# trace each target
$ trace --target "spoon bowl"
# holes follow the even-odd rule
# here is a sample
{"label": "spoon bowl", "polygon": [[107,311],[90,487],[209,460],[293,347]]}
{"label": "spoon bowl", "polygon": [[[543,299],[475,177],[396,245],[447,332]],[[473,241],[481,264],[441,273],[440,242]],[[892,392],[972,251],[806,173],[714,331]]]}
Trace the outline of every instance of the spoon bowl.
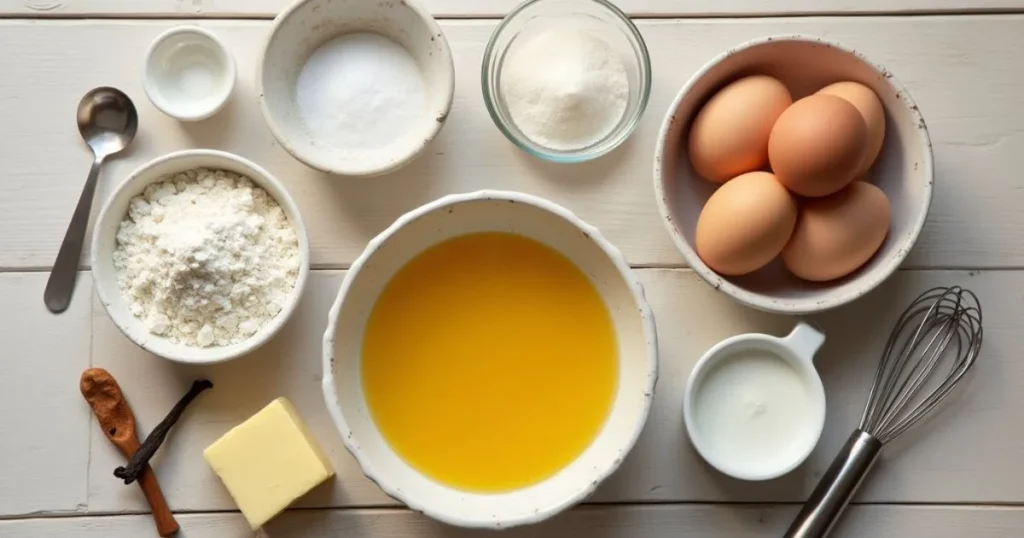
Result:
{"label": "spoon bowl", "polygon": [[90,91],[80,101],[77,112],[77,124],[82,137],[92,150],[95,155],[105,157],[124,150],[133,139],[137,130],[138,121],[137,112],[131,99],[121,91],[111,87],[100,87]]}
{"label": "spoon bowl", "polygon": [[138,117],[136,109],[130,98],[119,90],[109,87],[99,87],[88,92],[80,101],[77,111],[77,122],[81,135],[94,154],[94,160],[84,187],[54,264],[44,292],[44,303],[52,313],[61,313],[68,308],[74,289],[79,262],[101,164],[108,157],[125,149],[134,138],[137,131]]}

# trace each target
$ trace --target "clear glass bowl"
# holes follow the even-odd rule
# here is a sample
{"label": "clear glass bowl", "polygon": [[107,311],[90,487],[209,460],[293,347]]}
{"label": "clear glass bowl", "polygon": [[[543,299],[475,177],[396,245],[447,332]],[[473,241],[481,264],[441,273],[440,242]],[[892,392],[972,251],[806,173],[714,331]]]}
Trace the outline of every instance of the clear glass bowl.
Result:
{"label": "clear glass bowl", "polygon": [[[649,98],[651,82],[651,67],[648,51],[639,30],[622,11],[606,0],[528,0],[518,6],[504,18],[492,35],[485,51],[481,72],[483,96],[489,113],[496,126],[510,141],[531,155],[553,162],[570,163],[587,161],[610,152],[630,136],[635,129],[646,107]],[[613,129],[599,140],[587,146],[567,151],[546,147],[530,139],[514,123],[501,92],[501,79],[504,62],[508,54],[536,35],[552,29],[567,29],[589,31],[605,40],[620,57],[626,69],[629,85],[629,93],[625,111]]]}

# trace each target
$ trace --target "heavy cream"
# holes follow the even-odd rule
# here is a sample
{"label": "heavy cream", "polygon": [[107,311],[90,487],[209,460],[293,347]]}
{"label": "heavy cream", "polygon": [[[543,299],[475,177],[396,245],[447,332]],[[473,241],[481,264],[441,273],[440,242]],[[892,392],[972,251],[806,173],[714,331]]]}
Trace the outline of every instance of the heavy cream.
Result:
{"label": "heavy cream", "polygon": [[771,470],[788,467],[793,462],[802,459],[817,440],[816,418],[821,412],[806,377],[786,360],[766,350],[748,349],[736,351],[713,364],[703,375],[693,400],[693,417],[705,450],[714,453],[716,461],[724,462],[744,475],[770,474]]}

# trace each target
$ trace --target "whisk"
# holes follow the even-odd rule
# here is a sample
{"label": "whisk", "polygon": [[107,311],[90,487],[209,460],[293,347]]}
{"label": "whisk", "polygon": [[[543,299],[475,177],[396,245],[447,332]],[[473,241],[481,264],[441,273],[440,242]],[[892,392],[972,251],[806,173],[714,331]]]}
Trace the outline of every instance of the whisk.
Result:
{"label": "whisk", "polygon": [[787,532],[784,538],[823,538],[829,534],[879,456],[883,447],[911,428],[939,405],[957,385],[975,362],[983,341],[981,304],[974,293],[958,286],[933,288],[923,293],[902,313],[889,338],[880,361],[859,428],[855,430],[833,462]]}

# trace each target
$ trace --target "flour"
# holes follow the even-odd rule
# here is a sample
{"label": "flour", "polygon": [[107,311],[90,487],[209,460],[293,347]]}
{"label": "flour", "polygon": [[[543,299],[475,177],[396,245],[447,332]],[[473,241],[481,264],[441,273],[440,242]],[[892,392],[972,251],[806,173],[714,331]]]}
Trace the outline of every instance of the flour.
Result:
{"label": "flour", "polygon": [[501,74],[500,89],[512,120],[525,136],[543,146],[557,150],[570,150],[582,148],[597,142],[612,131],[624,115],[629,97],[629,82],[623,62],[606,42],[595,35],[582,30],[551,30],[529,39],[517,49],[512,49]]}
{"label": "flour", "polygon": [[363,151],[384,149],[407,136],[425,113],[427,91],[422,75],[415,61],[402,46],[378,34],[364,32],[345,35],[327,42],[314,51],[300,72],[296,88],[296,100],[301,117],[318,143],[343,151]]}
{"label": "flour", "polygon": [[280,207],[270,195],[247,178],[227,171],[199,168],[170,176],[147,187],[143,193],[131,200],[127,216],[120,224],[113,259],[120,287],[133,314],[142,321],[151,333],[168,337],[175,342],[206,347],[240,342],[258,330],[280,312],[295,285],[300,265],[300,254],[296,232]]}

